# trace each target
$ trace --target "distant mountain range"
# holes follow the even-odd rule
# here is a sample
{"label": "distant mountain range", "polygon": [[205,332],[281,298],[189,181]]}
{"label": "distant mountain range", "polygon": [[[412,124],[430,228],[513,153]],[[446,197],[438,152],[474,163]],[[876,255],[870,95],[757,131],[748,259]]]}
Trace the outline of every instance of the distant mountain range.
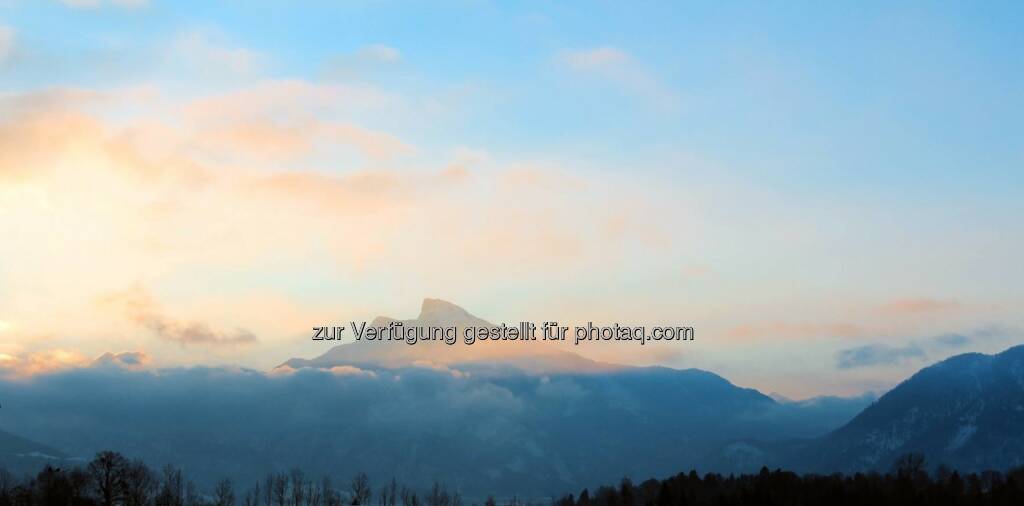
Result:
{"label": "distant mountain range", "polygon": [[[479,342],[471,346],[433,342],[414,344],[359,341],[336,346],[315,359],[288,359],[277,370],[356,368],[382,376],[407,374],[412,367],[449,372],[493,387],[495,396],[515,398],[517,408],[503,431],[474,427],[471,420],[463,420],[467,430],[455,432],[447,439],[411,439],[405,442],[412,451],[378,452],[362,460],[370,474],[392,468],[406,469],[413,476],[427,476],[442,470],[448,476],[474,475],[464,486],[488,490],[541,493],[618,480],[623,476],[655,476],[703,465],[703,457],[724,442],[754,434],[771,438],[790,438],[808,434],[822,434],[855,414],[867,401],[832,404],[780,403],[753,389],[737,387],[718,375],[697,369],[679,370],[661,367],[636,367],[596,362],[564,350],[544,347],[544,342],[516,343]],[[383,326],[401,320],[404,326],[453,325],[461,329],[470,326],[493,326],[451,303],[427,298],[417,318],[405,320],[378,317],[370,325]],[[432,405],[425,409],[444,410],[446,406]],[[438,453],[446,455],[443,463],[435,460]]]}
{"label": "distant mountain range", "polygon": [[[327,471],[344,479],[361,470],[380,480],[395,478],[412,486],[427,487],[434,479],[445,481],[467,494],[514,493],[543,496],[616,481],[627,474],[637,480],[689,470],[728,472],[754,470],[763,465],[809,471],[888,469],[895,456],[908,451],[923,451],[930,460],[966,469],[997,468],[1019,465],[1024,454],[1024,346],[993,356],[973,354],[954,357],[920,372],[872,404],[873,397],[825,398],[796,402],[775,399],[704,370],[625,366],[598,362],[540,343],[479,343],[469,346],[422,343],[355,342],[335,346],[317,358],[287,360],[269,374],[240,370],[195,368],[159,372],[113,371],[68,373],[41,380],[46,388],[9,388],[0,382],[0,395],[17,401],[19,409],[5,413],[5,427],[85,457],[100,449],[115,449],[158,466],[171,461],[194,471],[201,482],[226,476],[245,484],[261,473],[300,467],[315,476]],[[427,298],[418,317],[402,322],[408,325],[490,326],[454,304]],[[385,325],[393,319],[380,317],[372,325]]]}
{"label": "distant mountain range", "polygon": [[909,452],[922,452],[932,464],[944,464],[956,469],[974,471],[993,469],[1003,470],[1024,465],[1024,346],[1017,346],[995,355],[970,353],[952,357],[922,370],[887,393],[845,425],[809,445],[797,454],[797,463],[816,470],[856,471],[868,469],[886,469],[898,455]]}

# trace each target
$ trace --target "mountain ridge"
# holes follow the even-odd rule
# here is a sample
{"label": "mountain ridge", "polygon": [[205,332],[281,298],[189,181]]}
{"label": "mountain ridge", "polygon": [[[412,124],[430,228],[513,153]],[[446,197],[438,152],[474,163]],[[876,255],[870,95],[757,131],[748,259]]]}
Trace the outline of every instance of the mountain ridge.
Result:
{"label": "mountain ridge", "polygon": [[0,430],[0,469],[5,469],[11,472],[20,473],[33,473],[43,466],[58,464],[65,461],[68,457],[65,453],[49,446],[5,431]]}
{"label": "mountain ridge", "polygon": [[[624,476],[662,476],[688,469],[725,472],[769,466],[811,472],[831,471],[853,457],[864,468],[886,470],[893,455],[916,447],[893,447],[875,456],[857,442],[889,419],[891,399],[944,400],[954,391],[969,404],[975,397],[993,392],[1010,399],[1024,387],[1024,364],[1017,349],[998,359],[979,354],[957,356],[922,370],[870,405],[870,398],[823,398],[801,401],[778,400],[706,370],[606,365],[540,342],[493,347],[425,342],[414,345],[365,341],[338,345],[311,359],[293,358],[281,364],[270,373],[201,368],[148,371],[72,371],[39,379],[47,388],[38,391],[15,388],[0,392],[23,406],[6,420],[21,433],[46,440],[81,457],[109,448],[159,464],[172,461],[208,476],[225,475],[239,481],[253,474],[302,467],[309,471],[328,468],[343,474],[366,472],[372,476],[394,476],[415,486],[428,487],[433,479],[442,478],[470,492],[543,494],[612,482]],[[399,320],[380,317],[374,321],[403,321],[413,324],[490,324],[451,303],[428,298],[415,319]],[[968,447],[988,431],[979,429],[961,437]],[[76,405],[73,423],[56,407]],[[908,394],[896,392],[922,381],[926,384]],[[948,431],[942,440],[948,443],[957,433]],[[1013,424],[994,438],[1018,429]]]}
{"label": "mountain ridge", "polygon": [[848,422],[809,447],[809,452],[820,457],[810,459],[811,467],[824,470],[853,471],[886,466],[900,454],[917,451],[936,464],[942,463],[963,470],[984,470],[990,468],[1008,468],[1024,464],[1024,345],[1017,345],[996,354],[967,353],[954,356],[922,369],[889,391]]}

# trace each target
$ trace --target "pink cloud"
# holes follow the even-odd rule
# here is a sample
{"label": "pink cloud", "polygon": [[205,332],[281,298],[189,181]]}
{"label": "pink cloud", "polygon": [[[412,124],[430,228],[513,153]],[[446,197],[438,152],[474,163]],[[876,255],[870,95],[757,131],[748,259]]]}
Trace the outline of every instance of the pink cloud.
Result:
{"label": "pink cloud", "polygon": [[730,338],[743,340],[756,339],[766,339],[779,337],[793,339],[801,339],[821,337],[852,337],[864,334],[864,329],[855,324],[845,323],[821,323],[776,321],[736,326],[725,331],[724,335]]}
{"label": "pink cloud", "polygon": [[895,299],[881,306],[883,312],[894,315],[907,315],[924,314],[945,313],[957,311],[963,309],[964,305],[959,302],[952,300],[946,300],[923,297],[918,297],[914,298],[909,298]]}

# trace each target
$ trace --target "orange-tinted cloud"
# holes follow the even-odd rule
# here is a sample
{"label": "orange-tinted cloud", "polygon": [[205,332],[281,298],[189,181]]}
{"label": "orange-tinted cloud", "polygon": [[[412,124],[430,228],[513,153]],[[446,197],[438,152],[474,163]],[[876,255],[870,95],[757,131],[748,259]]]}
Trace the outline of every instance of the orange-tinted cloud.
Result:
{"label": "orange-tinted cloud", "polygon": [[787,339],[803,339],[823,337],[852,337],[864,334],[864,329],[859,325],[848,323],[825,323],[776,321],[736,326],[725,331],[724,335],[729,338],[743,340],[780,338]]}
{"label": "orange-tinted cloud", "polygon": [[394,103],[397,99],[374,87],[346,84],[327,84],[295,79],[279,79],[258,81],[245,87],[225,92],[212,93],[187,101],[180,105],[182,117],[194,124],[261,117],[287,120],[316,115],[320,117],[337,117],[341,114],[365,110],[374,110]]}
{"label": "orange-tinted cloud", "polygon": [[[202,346],[208,349],[271,344],[238,327],[264,329],[265,306],[249,304],[229,282],[216,281],[229,316],[210,314],[198,305],[175,301],[173,309],[159,306],[146,292],[122,299],[117,310],[91,316],[96,299],[138,283],[151,288],[167,282],[187,292],[208,282],[210,273],[260,272],[273,280],[313,272],[368,282],[360,276],[383,274],[408,286],[428,287],[421,294],[454,293],[490,282],[533,276],[601,276],[624,261],[625,252],[652,247],[651,237],[667,237],[652,220],[640,183],[596,177],[543,161],[504,163],[478,151],[456,149],[451,161],[415,161],[416,151],[388,133],[358,129],[345,111],[374,106],[374,91],[296,81],[275,81],[178,101],[153,88],[114,91],[52,90],[0,98],[0,201],[6,206],[0,218],[0,234],[20,241],[0,243],[0,253],[19,268],[3,273],[4,319],[43,332],[60,333],[51,313],[79,314],[93,327],[74,344],[93,354],[112,347],[136,346],[151,333],[170,346],[150,352],[178,353],[180,347]],[[344,138],[370,161],[392,160],[384,167],[356,162],[329,169],[310,167],[301,158],[319,141]],[[280,283],[270,283],[263,294],[280,300]],[[336,296],[349,308],[356,287]],[[257,162],[260,144],[277,158]],[[124,332],[125,316],[145,332]],[[295,335],[274,326],[278,341]],[[606,202],[629,201],[629,213]],[[106,110],[126,112],[114,120],[103,115]]]}
{"label": "orange-tinted cloud", "polygon": [[4,63],[13,55],[15,47],[15,32],[11,27],[0,25],[0,64]]}
{"label": "orange-tinted cloud", "polygon": [[79,351],[57,348],[31,352],[19,353],[0,353],[0,379],[26,379],[34,376],[76,369],[96,367],[115,367],[120,369],[137,370],[143,369],[151,364],[151,358],[144,352],[139,351],[114,353],[108,352],[96,358],[91,360]]}
{"label": "orange-tinted cloud", "polygon": [[158,306],[151,296],[139,286],[125,292],[109,296],[105,302],[122,306],[127,317],[138,325],[148,330],[161,339],[184,347],[192,345],[213,346],[241,346],[255,344],[258,340],[253,333],[245,329],[238,329],[228,332],[214,330],[205,323],[196,321],[180,321],[162,314]]}
{"label": "orange-tinted cloud", "polygon": [[0,353],[0,378],[11,379],[21,379],[41,374],[88,366],[91,362],[88,358],[76,351],[63,349],[53,349],[21,354],[12,354]]}
{"label": "orange-tinted cloud", "polygon": [[576,73],[591,75],[612,82],[631,93],[647,98],[661,108],[673,109],[678,106],[679,99],[676,93],[662,80],[622,49],[606,46],[600,47],[561,51],[554,60]]}
{"label": "orange-tinted cloud", "polygon": [[924,297],[919,297],[915,298],[905,298],[892,300],[881,307],[882,311],[888,314],[895,315],[912,315],[925,314],[946,313],[958,311],[964,308],[964,305],[954,300],[947,300]]}
{"label": "orange-tinted cloud", "polygon": [[251,74],[259,68],[263,59],[262,55],[250,49],[244,47],[232,46],[218,39],[214,34],[202,31],[192,31],[180,35],[174,44],[174,58],[192,66],[194,70],[201,72],[216,73]]}

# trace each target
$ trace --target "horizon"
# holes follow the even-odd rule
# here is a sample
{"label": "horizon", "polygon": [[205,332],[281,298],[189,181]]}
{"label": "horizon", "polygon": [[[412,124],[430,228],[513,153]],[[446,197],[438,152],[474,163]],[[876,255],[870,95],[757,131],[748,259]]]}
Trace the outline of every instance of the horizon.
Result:
{"label": "horizon", "polygon": [[[865,391],[847,395],[824,393],[803,397],[791,397],[775,391],[766,391],[754,386],[741,384],[715,371],[697,366],[687,367],[674,367],[662,364],[634,364],[593,359],[578,351],[580,346],[571,346],[566,343],[546,346],[525,340],[499,341],[468,343],[458,336],[452,343],[436,339],[429,343],[425,340],[396,345],[400,347],[410,346],[417,352],[413,354],[389,355],[386,349],[390,344],[382,344],[383,337],[375,339],[343,338],[325,338],[317,344],[322,349],[312,356],[292,356],[266,369],[246,369],[271,377],[293,374],[307,368],[315,370],[323,366],[312,365],[313,359],[330,356],[331,352],[341,349],[354,350],[354,346],[377,347],[378,354],[362,355],[372,366],[384,369],[423,368],[459,372],[456,367],[516,358],[543,357],[552,352],[568,353],[592,362],[600,368],[594,370],[580,369],[576,363],[556,367],[549,372],[527,372],[542,376],[549,374],[585,374],[603,371],[613,371],[620,367],[665,367],[678,370],[695,370],[713,374],[738,387],[753,389],[776,402],[785,403],[800,403],[830,398],[845,399],[869,399],[873,402],[923,370],[960,356],[980,355],[990,357],[1002,354],[1015,348],[1024,347],[1024,343],[1011,344],[1007,347],[990,352],[963,350],[926,364],[884,389]],[[143,352],[125,351],[121,352],[106,352],[94,358],[85,357],[56,364],[44,364],[38,369],[15,375],[8,375],[5,379],[19,382],[30,381],[36,376],[100,368],[107,368],[128,373],[150,372],[159,373],[162,368],[152,364],[151,358]],[[194,367],[231,370],[238,368],[238,364],[226,362],[219,364],[198,364],[179,366],[165,366],[166,370]],[[446,300],[427,297],[423,301],[424,307],[428,301],[451,307],[473,318],[478,318],[461,307]],[[369,326],[382,318],[389,321],[380,324],[404,321],[379,315],[372,321],[361,321],[362,325]],[[358,374],[362,372],[359,368],[344,366],[345,370],[340,374]],[[288,364],[296,360],[311,362],[296,369]],[[404,322],[417,322],[424,314],[425,308],[413,319]],[[9,358],[0,353],[0,370]],[[452,352],[451,346],[466,349],[461,354]],[[424,346],[435,348],[422,353]],[[456,330],[464,330],[460,322]],[[11,372],[22,373],[12,367]],[[541,349],[528,349],[539,345]]]}

